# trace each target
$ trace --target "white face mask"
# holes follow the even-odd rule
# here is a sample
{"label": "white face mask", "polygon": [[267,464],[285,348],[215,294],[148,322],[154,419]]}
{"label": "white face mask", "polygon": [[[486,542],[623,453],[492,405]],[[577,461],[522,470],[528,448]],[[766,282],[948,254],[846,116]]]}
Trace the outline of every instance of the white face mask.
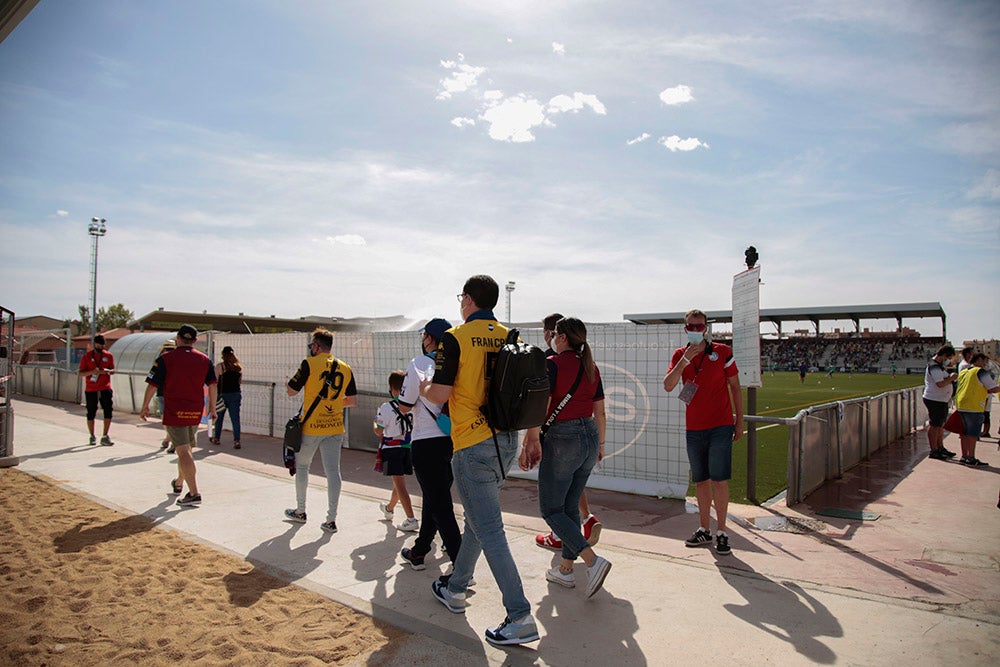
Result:
{"label": "white face mask", "polygon": [[688,343],[693,346],[701,343],[704,339],[704,332],[686,332]]}

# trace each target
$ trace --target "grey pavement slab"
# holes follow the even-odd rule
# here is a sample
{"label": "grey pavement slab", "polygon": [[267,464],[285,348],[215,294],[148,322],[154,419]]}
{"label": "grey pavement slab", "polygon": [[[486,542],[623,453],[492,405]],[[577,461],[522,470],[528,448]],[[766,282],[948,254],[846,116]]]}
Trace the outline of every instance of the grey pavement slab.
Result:
{"label": "grey pavement slab", "polygon": [[[681,542],[697,524],[682,502],[640,498],[605,492],[591,492],[591,503],[606,525],[597,551],[614,563],[603,591],[586,600],[582,588],[567,589],[547,583],[543,575],[558,555],[534,545],[534,534],[545,527],[534,508],[534,483],[514,479],[504,493],[508,538],[543,638],[530,646],[496,649],[481,639],[484,629],[503,620],[500,596],[484,559],[476,570],[477,585],[465,615],[452,614],[430,596],[431,580],[447,569],[447,559],[438,549],[422,573],[404,567],[397,552],[413,538],[378,520],[377,504],[389,495],[384,480],[371,472],[371,454],[344,450],[345,481],[335,536],[320,531],[326,508],[325,479],[314,476],[308,496],[308,524],[285,522],[281,511],[294,505],[294,483],[279,463],[277,440],[244,434],[242,450],[196,448],[199,485],[205,501],[196,509],[177,508],[167,490],[176,458],[159,451],[160,431],[129,416],[115,419],[113,448],[87,446],[81,407],[33,400],[16,402],[14,449],[21,471],[47,478],[118,511],[149,516],[161,527],[244,559],[261,569],[414,633],[393,659],[406,664],[445,664],[634,665],[688,662],[694,654],[737,664],[947,664],[994,664],[1000,651],[1000,574],[996,468],[974,470],[921,457],[919,433],[908,450],[914,463],[890,490],[864,508],[882,514],[878,521],[866,522],[816,516],[811,506],[733,507],[732,557],[719,557],[709,549],[686,549]],[[802,534],[757,530],[752,519],[768,516],[821,520],[821,530]],[[978,457],[1000,465],[995,443],[986,443]],[[586,579],[583,563],[577,565],[578,582]]]}

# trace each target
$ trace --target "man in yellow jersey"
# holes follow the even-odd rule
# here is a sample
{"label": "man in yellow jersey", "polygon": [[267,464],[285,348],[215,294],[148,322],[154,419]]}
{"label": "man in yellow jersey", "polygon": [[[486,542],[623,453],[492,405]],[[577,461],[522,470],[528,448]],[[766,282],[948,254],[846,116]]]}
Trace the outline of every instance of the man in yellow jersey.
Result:
{"label": "man in yellow jersey", "polygon": [[458,298],[464,324],[449,329],[442,336],[435,358],[436,364],[433,379],[421,382],[421,395],[434,404],[448,403],[454,452],[452,463],[456,487],[465,511],[465,528],[452,574],[434,581],[432,587],[433,596],[454,613],[465,613],[466,591],[480,555],[484,554],[501,593],[507,616],[497,627],[486,629],[487,642],[498,645],[522,644],[538,640],[539,636],[504,530],[499,495],[505,472],[510,469],[519,452],[515,433],[496,433],[499,457],[492,432],[480,408],[486,403],[487,389],[497,353],[505,342],[508,331],[496,320],[493,311],[499,297],[499,288],[492,276],[476,275],[467,280]]}
{"label": "man in yellow jersey", "polygon": [[320,451],[327,482],[328,502],[326,521],[321,524],[322,530],[329,533],[337,533],[336,521],[341,487],[340,460],[344,434],[344,408],[357,406],[357,389],[350,366],[331,355],[333,336],[327,329],[319,328],[313,332],[309,347],[309,357],[303,360],[294,376],[287,383],[286,391],[289,396],[294,396],[304,389],[304,400],[302,412],[302,440],[300,451],[296,453],[296,474],[295,481],[297,508],[285,510],[286,519],[298,523],[306,523],[306,497],[310,465],[317,451]]}
{"label": "man in yellow jersey", "polygon": [[983,352],[971,354],[970,366],[959,372],[956,396],[956,408],[961,415],[963,426],[963,433],[960,437],[962,456],[959,462],[966,465],[976,467],[989,465],[975,457],[975,448],[983,427],[986,401],[989,394],[1000,392],[1000,388],[994,376],[985,368],[989,359]]}

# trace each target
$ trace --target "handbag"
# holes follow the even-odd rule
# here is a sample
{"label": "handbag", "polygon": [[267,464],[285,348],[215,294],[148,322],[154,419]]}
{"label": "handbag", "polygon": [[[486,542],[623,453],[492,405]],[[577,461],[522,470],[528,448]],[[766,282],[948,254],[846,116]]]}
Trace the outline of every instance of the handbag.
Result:
{"label": "handbag", "polygon": [[949,416],[943,426],[944,430],[954,434],[963,435],[964,429],[961,415],[957,410],[953,410]]}

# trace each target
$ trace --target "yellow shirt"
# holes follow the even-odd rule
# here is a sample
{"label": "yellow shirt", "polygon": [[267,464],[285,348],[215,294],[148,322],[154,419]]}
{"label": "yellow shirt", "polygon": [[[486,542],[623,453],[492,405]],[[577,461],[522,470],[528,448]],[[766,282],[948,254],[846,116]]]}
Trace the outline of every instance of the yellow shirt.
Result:
{"label": "yellow shirt", "polygon": [[296,373],[288,384],[293,390],[303,390],[303,418],[317,396],[325,389],[325,393],[302,428],[303,435],[333,435],[345,433],[343,400],[345,396],[352,396],[358,394],[350,365],[337,359],[330,387],[325,386],[336,358],[326,352],[304,360]]}
{"label": "yellow shirt", "polygon": [[437,368],[434,378],[436,384],[451,384],[452,390],[448,405],[452,426],[451,436],[454,452],[472,446],[492,437],[492,433],[481,410],[485,403],[489,377],[498,351],[506,341],[508,330],[493,319],[470,319],[470,321],[446,331],[436,356]]}
{"label": "yellow shirt", "polygon": [[984,370],[977,366],[973,366],[960,372],[958,379],[958,389],[956,393],[956,409],[960,411],[973,412],[984,412],[988,394],[987,388],[979,381],[979,373]]}

